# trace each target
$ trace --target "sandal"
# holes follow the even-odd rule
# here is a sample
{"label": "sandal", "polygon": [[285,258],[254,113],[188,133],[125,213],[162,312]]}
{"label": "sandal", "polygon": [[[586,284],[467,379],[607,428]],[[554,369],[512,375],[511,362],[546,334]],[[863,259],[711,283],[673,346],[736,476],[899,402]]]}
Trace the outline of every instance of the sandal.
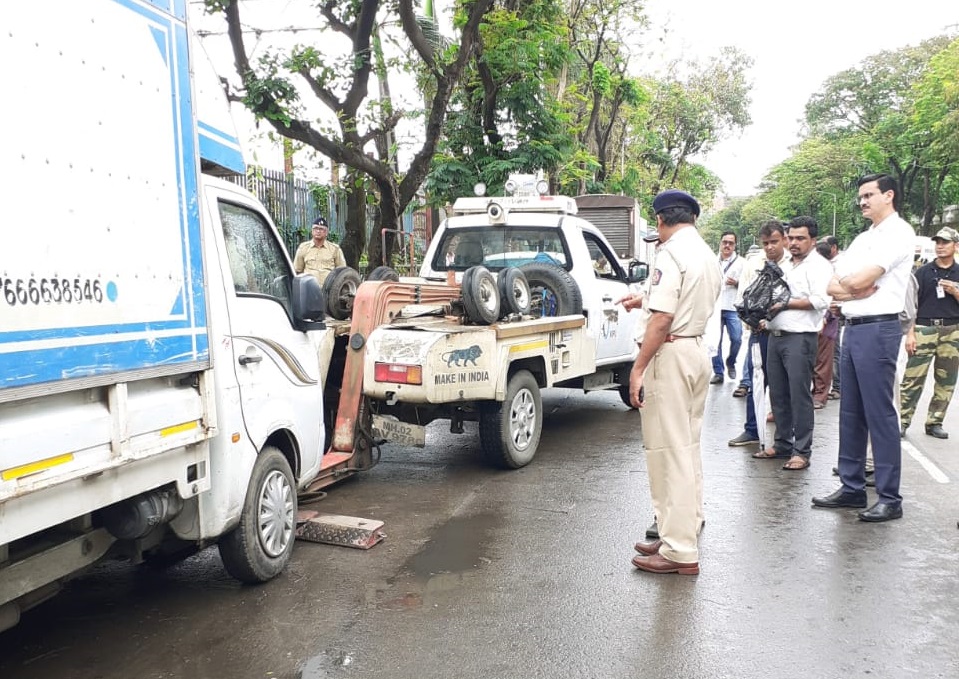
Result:
{"label": "sandal", "polygon": [[814,410],[819,410],[825,408],[825,402],[814,401]]}
{"label": "sandal", "polygon": [[752,454],[752,457],[756,459],[787,459],[791,457],[789,454],[779,452],[772,448],[758,451]]}
{"label": "sandal", "polygon": [[743,386],[739,386],[733,391],[732,396],[735,397],[743,397],[747,395],[749,391],[747,387]]}
{"label": "sandal", "polygon": [[810,466],[810,462],[808,458],[798,455],[794,455],[781,467],[785,470],[793,471],[804,470]]}

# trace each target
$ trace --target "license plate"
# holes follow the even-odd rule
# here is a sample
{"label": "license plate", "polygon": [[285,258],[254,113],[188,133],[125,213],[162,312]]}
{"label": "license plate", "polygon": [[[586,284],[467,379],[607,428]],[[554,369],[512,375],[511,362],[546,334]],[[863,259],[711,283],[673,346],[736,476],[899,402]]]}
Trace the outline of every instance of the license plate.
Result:
{"label": "license plate", "polygon": [[373,432],[375,437],[384,439],[397,444],[409,446],[425,447],[425,427],[421,425],[409,424],[390,416],[372,415]]}

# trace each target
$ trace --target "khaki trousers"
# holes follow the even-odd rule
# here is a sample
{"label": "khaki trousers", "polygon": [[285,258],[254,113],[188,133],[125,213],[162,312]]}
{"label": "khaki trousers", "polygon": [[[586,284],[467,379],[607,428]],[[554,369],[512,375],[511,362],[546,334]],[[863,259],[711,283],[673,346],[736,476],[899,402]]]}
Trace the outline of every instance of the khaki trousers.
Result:
{"label": "khaki trousers", "polygon": [[703,517],[702,504],[703,489],[700,439],[706,398],[711,369],[701,338],[679,338],[672,342],[665,343],[648,366],[644,378],[645,404],[641,412],[651,495],[660,535],[663,544],[660,553],[667,558],[680,563],[693,563],[699,560],[697,535]]}

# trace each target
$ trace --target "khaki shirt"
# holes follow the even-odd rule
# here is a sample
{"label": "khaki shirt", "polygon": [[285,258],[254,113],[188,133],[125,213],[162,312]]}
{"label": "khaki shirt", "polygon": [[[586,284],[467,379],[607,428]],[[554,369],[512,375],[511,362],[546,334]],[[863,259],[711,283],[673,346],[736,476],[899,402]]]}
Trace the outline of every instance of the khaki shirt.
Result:
{"label": "khaki shirt", "polygon": [[645,328],[653,311],[665,312],[674,315],[669,334],[687,337],[700,337],[704,334],[707,321],[712,315],[720,290],[722,273],[716,264],[715,256],[693,225],[679,229],[657,249],[648,295],[644,298],[642,315],[640,321],[640,342],[645,333]]}
{"label": "khaki shirt", "polygon": [[347,265],[341,248],[328,240],[324,242],[322,246],[318,247],[311,240],[303,243],[298,247],[294,259],[294,269],[296,273],[309,273],[316,277],[321,286],[328,275],[334,268]]}

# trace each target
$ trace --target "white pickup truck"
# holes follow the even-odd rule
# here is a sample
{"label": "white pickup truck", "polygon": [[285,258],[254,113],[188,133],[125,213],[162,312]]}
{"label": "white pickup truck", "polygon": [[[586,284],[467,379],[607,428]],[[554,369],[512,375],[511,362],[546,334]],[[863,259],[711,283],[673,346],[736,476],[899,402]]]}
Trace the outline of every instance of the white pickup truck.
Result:
{"label": "white pickup truck", "polygon": [[[482,449],[493,462],[512,468],[522,467],[534,459],[543,423],[540,389],[550,387],[570,387],[586,391],[616,389],[628,406],[628,374],[638,350],[634,338],[635,315],[615,303],[645,278],[646,265],[634,261],[626,271],[597,227],[577,217],[575,200],[517,188],[512,196],[459,198],[453,207],[453,215],[443,222],[428,249],[417,281],[406,280],[402,285],[461,284],[463,303],[409,306],[370,333],[365,347],[364,392],[371,402],[373,431],[381,438],[408,445],[425,445],[425,425],[436,419],[450,419],[451,431],[462,433],[464,420],[478,420]],[[499,282],[490,284],[490,273],[499,277]],[[529,287],[512,283],[524,278]],[[522,187],[518,179],[506,187]]]}

